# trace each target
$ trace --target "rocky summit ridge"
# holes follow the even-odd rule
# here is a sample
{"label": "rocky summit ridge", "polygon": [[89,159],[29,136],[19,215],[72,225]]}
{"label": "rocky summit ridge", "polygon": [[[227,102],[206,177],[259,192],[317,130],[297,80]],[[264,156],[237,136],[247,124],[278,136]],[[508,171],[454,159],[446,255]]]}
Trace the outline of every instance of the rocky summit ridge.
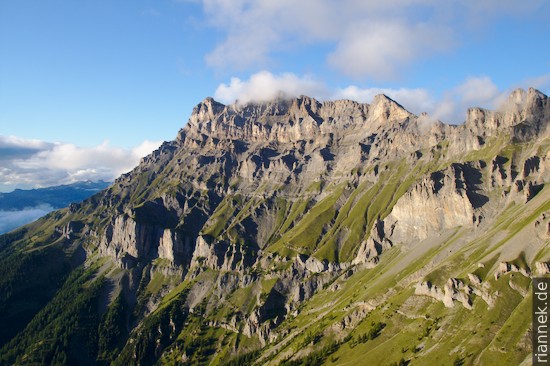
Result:
{"label": "rocky summit ridge", "polygon": [[[13,268],[0,285],[11,292],[0,305],[5,310],[1,320],[11,323],[11,329],[0,333],[2,363],[47,362],[101,364],[318,364],[362,364],[366,354],[373,364],[447,362],[449,355],[466,364],[520,364],[530,356],[530,276],[550,274],[550,104],[546,95],[534,89],[517,89],[498,111],[471,107],[463,124],[454,126],[413,114],[385,95],[376,96],[370,105],[347,100],[321,102],[307,96],[256,103],[223,105],[210,97],[199,103],[174,141],[166,142],[130,172],[121,176],[107,190],[0,238],[0,268]],[[49,290],[31,298],[31,306],[21,307],[23,290],[16,283],[25,272],[30,285]],[[58,306],[69,293],[81,299],[68,309]],[[24,263],[49,262],[39,270]],[[82,340],[78,347],[65,340],[69,337]]]}

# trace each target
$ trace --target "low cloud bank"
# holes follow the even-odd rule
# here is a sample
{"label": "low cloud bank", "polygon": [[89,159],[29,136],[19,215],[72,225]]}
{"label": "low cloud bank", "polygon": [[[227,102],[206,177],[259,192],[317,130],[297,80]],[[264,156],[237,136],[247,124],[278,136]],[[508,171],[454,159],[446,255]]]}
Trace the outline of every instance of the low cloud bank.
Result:
{"label": "low cloud bank", "polygon": [[0,234],[6,233],[21,226],[32,222],[41,217],[54,210],[53,206],[47,205],[39,205],[39,206],[30,208],[26,208],[22,210],[16,211],[0,211]]}

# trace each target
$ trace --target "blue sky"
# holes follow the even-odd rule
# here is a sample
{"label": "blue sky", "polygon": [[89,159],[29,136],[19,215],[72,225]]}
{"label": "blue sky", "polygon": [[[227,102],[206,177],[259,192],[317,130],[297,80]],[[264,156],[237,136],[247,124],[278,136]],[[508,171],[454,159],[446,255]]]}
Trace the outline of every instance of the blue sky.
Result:
{"label": "blue sky", "polygon": [[426,111],[445,122],[460,123],[467,106],[477,105],[493,108],[514,88],[533,86],[547,94],[550,90],[550,2],[543,0],[465,0],[457,1],[419,0],[304,0],[299,2],[287,0],[160,0],[156,1],[134,0],[0,0],[0,191],[70,182],[81,179],[111,179],[135,165],[141,157],[163,141],[173,139],[186,122],[193,107],[208,95],[226,102],[270,99],[279,90],[291,95],[309,94],[320,99],[349,98],[368,103],[376,93],[384,92],[415,113]]}

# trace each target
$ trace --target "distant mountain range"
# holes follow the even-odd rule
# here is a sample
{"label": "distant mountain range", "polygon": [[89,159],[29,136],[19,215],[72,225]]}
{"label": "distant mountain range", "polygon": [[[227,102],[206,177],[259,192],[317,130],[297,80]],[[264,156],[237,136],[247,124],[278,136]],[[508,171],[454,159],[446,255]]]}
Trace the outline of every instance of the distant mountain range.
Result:
{"label": "distant mountain range", "polygon": [[108,187],[110,183],[102,181],[95,182],[87,181],[83,181],[67,185],[54,186],[50,187],[26,190],[18,189],[8,193],[0,193],[0,234],[11,230],[34,220],[53,210],[65,207],[72,203],[79,202]]}

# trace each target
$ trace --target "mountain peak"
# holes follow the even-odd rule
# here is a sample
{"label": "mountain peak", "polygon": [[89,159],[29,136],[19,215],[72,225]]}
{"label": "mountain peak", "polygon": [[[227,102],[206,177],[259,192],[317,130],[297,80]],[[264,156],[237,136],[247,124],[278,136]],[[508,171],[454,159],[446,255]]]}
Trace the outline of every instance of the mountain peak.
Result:
{"label": "mountain peak", "polygon": [[404,119],[412,116],[413,115],[409,112],[401,105],[386,95],[384,94],[379,94],[374,97],[372,104],[370,106],[372,118],[376,119],[380,119],[388,121],[392,121]]}
{"label": "mountain peak", "polygon": [[396,103],[395,100],[394,100],[385,94],[381,93],[376,95],[375,95],[373,99],[373,103],[371,104],[376,104],[382,102],[392,102]]}
{"label": "mountain peak", "polygon": [[372,104],[371,102],[371,107],[375,107],[379,105],[387,105],[392,106],[398,109],[402,109],[405,110],[405,108],[398,102],[391,98],[385,94],[377,94],[373,99]]}
{"label": "mountain peak", "polygon": [[531,87],[526,90],[522,88],[518,88],[512,91],[508,97],[505,105],[509,108],[514,106],[518,109],[522,109],[532,107],[540,106],[540,101],[544,101],[548,98],[545,94],[534,88]]}
{"label": "mountain peak", "polygon": [[219,113],[219,112],[225,108],[225,105],[215,100],[215,99],[211,97],[207,97],[201,102],[193,109],[193,114],[206,114],[210,115]]}

